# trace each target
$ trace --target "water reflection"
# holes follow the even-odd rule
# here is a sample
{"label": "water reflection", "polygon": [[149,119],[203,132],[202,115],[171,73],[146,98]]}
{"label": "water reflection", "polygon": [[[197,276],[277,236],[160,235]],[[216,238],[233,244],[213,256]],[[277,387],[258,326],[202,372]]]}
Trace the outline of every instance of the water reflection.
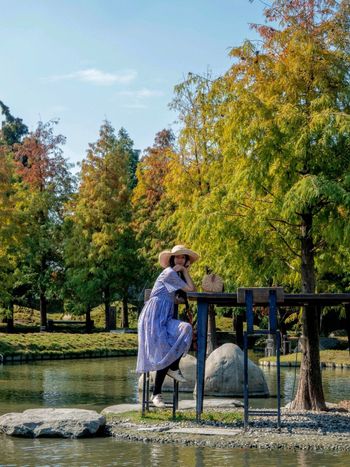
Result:
{"label": "water reflection", "polygon": [[[0,365],[0,414],[12,411],[19,411],[35,407],[69,407],[88,408],[100,410],[107,406],[138,401],[137,380],[138,376],[135,372],[135,357],[124,357],[113,359],[71,360],[61,361],[47,361],[28,364]],[[323,369],[323,384],[326,401],[335,402],[346,399],[350,399],[349,370],[345,369]],[[292,368],[281,368],[281,392],[283,396],[282,404],[289,402],[293,397],[298,384],[298,369]],[[276,368],[262,367],[264,372],[271,394],[276,395]],[[258,399],[250,398],[250,404],[254,407],[261,407],[272,408],[276,407],[276,397]],[[180,398],[193,399],[192,393],[183,393]]]}
{"label": "water reflection", "polygon": [[[323,388],[326,401],[335,403],[346,399],[350,399],[350,388],[349,381],[350,373],[349,369],[342,369],[324,368],[322,371],[322,376]],[[281,367],[281,383],[282,405],[291,401],[294,397],[298,386],[299,374],[299,368],[289,368]],[[271,395],[276,395],[276,385],[277,377],[276,368],[262,367]],[[276,407],[276,399],[271,399],[257,400],[253,401],[255,406],[264,407]]]}
{"label": "water reflection", "polygon": [[106,406],[120,403],[136,401],[136,389],[135,358],[126,357],[118,359],[75,360],[65,361],[38,362],[30,364],[21,364],[0,366],[0,414],[11,411],[20,411],[27,408],[47,406],[54,407],[64,407],[75,406],[79,408],[90,408],[101,409]]}
{"label": "water reflection", "polygon": [[282,467],[297,466],[304,467],[315,466],[320,467],[325,466],[329,467],[343,465],[348,465],[349,454],[343,453],[322,453],[275,451],[263,451],[248,449],[225,449],[190,447],[171,445],[155,445],[117,441],[110,438],[102,438],[79,440],[63,440],[6,438],[0,436],[0,443],[2,448],[0,452],[0,466],[54,466],[58,467],[73,466],[106,466],[183,467],[241,466],[248,467],[264,466],[275,467]]}

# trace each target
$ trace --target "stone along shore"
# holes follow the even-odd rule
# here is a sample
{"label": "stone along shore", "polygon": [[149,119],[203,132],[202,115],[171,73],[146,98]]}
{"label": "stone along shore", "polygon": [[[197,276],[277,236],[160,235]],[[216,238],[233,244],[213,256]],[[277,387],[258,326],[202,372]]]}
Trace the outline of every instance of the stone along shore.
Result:
{"label": "stone along shore", "polygon": [[[119,439],[163,444],[167,443],[187,445],[228,448],[232,447],[245,448],[301,450],[316,451],[341,451],[350,452],[350,413],[345,407],[333,405],[327,412],[316,413],[311,411],[293,412],[286,408],[282,409],[281,424],[281,430],[277,429],[276,416],[267,416],[249,417],[249,428],[245,431],[241,420],[228,424],[212,421],[203,421],[198,424],[193,421],[172,421],[153,423],[143,421],[135,423],[129,412],[118,414],[116,406],[105,409],[103,413],[107,416],[109,433]],[[210,412],[215,420],[215,412],[232,411],[232,408],[222,406],[214,408],[215,400],[209,400]],[[235,408],[234,410],[243,416],[243,408]],[[121,412],[128,407],[119,406]],[[189,401],[180,401],[180,412],[182,403]]]}
{"label": "stone along shore", "polygon": [[[151,408],[152,418],[140,417],[140,404],[125,404],[108,407],[99,414],[94,411],[75,409],[33,409],[17,414],[6,414],[0,417],[0,433],[16,436],[36,437],[40,436],[74,438],[85,436],[112,436],[118,439],[163,444],[167,443],[208,447],[276,449],[350,452],[350,422],[349,401],[331,406],[329,411],[317,413],[308,411],[292,412],[286,408],[282,409],[281,430],[276,427],[276,416],[249,416],[249,428],[245,431],[243,425],[243,410],[241,402],[232,400],[205,399],[203,420],[197,424],[187,413],[194,414],[195,401],[191,400],[180,401],[177,421],[169,421],[170,417],[161,422],[161,414],[157,409]],[[237,414],[229,423],[216,421],[231,413]],[[210,414],[209,418],[204,415]]]}

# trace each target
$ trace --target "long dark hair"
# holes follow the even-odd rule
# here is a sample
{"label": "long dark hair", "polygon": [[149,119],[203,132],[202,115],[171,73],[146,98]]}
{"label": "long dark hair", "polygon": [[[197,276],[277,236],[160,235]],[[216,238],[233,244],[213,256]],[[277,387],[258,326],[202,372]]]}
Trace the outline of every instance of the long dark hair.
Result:
{"label": "long dark hair", "polygon": [[[172,269],[175,265],[175,255],[172,255],[169,260],[169,264]],[[189,263],[190,259],[189,255],[185,254],[184,257],[185,255],[185,264]],[[184,278],[182,271],[181,274]],[[179,274],[180,276],[180,273],[178,273]]]}
{"label": "long dark hair", "polygon": [[[176,291],[177,298],[178,297],[184,299],[186,308],[186,310],[189,306],[186,292],[181,289],[180,289]],[[175,255],[172,255],[170,258],[169,263],[170,267],[172,267],[172,269],[175,265]],[[178,276],[186,283],[187,283],[184,275],[182,271],[178,271],[180,272],[177,272]],[[189,263],[190,259],[189,255],[185,254],[185,264]]]}

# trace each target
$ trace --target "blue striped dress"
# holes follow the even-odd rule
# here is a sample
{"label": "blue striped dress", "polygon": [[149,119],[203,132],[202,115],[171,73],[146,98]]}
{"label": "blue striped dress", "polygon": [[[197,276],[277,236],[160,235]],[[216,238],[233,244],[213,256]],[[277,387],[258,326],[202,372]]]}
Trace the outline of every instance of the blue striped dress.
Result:
{"label": "blue striped dress", "polygon": [[[157,279],[151,292],[149,300],[145,304],[139,318],[138,325],[138,350],[137,367],[136,371],[140,373],[162,369],[167,367],[182,355],[187,353],[190,347],[192,339],[192,328],[190,324],[173,318],[175,293],[178,290],[184,288],[186,284],[171,267],[164,269]],[[182,323],[181,330],[179,324]]]}

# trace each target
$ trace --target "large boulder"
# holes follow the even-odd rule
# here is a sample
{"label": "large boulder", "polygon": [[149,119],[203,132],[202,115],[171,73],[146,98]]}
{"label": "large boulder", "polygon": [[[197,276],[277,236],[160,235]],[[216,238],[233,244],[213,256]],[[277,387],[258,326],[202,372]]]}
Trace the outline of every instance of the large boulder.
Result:
{"label": "large boulder", "polygon": [[105,417],[92,410],[61,408],[44,408],[40,409],[31,409],[27,410],[22,413],[8,413],[0,417],[0,431],[8,435],[36,438],[37,437],[53,437],[76,438],[92,436],[105,426],[106,421]]}
{"label": "large boulder", "polygon": [[334,337],[346,337],[348,334],[346,330],[344,329],[339,329],[335,330],[329,334],[329,337],[333,338]]}
{"label": "large boulder", "polygon": [[[195,386],[196,378],[196,365],[197,361],[196,358],[188,354],[180,360],[180,369],[187,381],[186,383],[179,383],[179,391],[184,392],[193,392]],[[174,385],[174,381],[171,377],[167,376],[166,377],[162,387],[162,392],[169,392],[173,391]],[[150,389],[153,389],[155,375],[156,373],[155,371],[150,373]],[[138,385],[139,391],[142,391],[143,385],[143,375],[141,375],[139,379]]]}
{"label": "large boulder", "polygon": [[[210,354],[206,361],[205,381],[204,394],[208,395],[232,397],[240,397],[244,395],[243,389],[244,377],[244,353],[237,345],[230,343],[226,343],[215,350]],[[269,396],[269,391],[263,372],[258,366],[248,359],[248,384],[250,396]]]}

